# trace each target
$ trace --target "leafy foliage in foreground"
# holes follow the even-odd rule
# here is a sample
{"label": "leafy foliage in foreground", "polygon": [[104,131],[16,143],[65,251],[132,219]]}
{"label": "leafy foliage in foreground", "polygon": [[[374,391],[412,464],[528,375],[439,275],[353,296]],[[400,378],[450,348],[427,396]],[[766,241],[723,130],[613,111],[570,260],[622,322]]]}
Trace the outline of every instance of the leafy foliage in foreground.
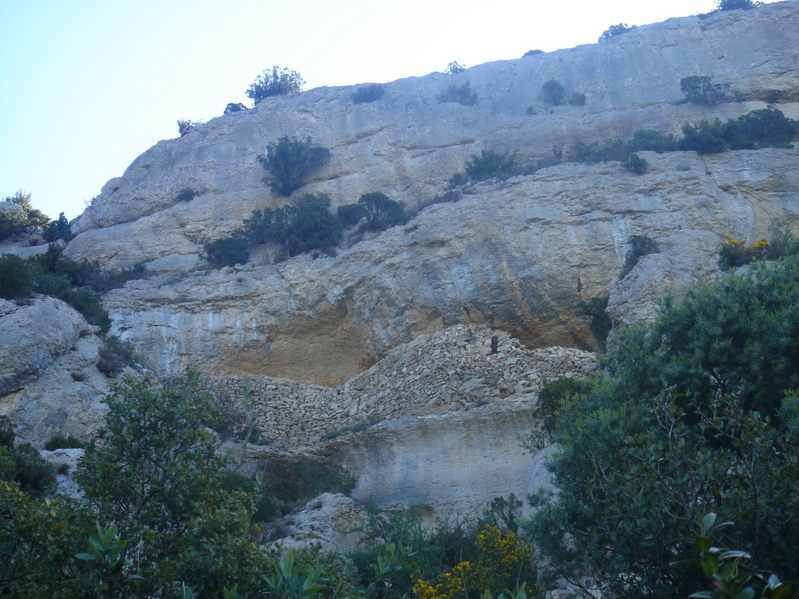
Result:
{"label": "leafy foliage in foreground", "polygon": [[753,265],[748,273],[693,287],[681,303],[666,299],[660,317],[652,326],[635,328],[615,338],[605,363],[607,371],[588,391],[563,400],[556,424],[560,450],[549,464],[561,493],[537,514],[530,529],[554,569],[568,576],[592,575],[603,590],[616,597],[681,597],[702,589],[695,566],[669,567],[676,557],[690,551],[684,541],[699,516],[711,510],[737,524],[724,530],[720,542],[750,553],[754,569],[774,572],[784,579],[799,576],[799,520],[799,399],[795,391],[799,382],[799,260],[788,258],[776,262]]}

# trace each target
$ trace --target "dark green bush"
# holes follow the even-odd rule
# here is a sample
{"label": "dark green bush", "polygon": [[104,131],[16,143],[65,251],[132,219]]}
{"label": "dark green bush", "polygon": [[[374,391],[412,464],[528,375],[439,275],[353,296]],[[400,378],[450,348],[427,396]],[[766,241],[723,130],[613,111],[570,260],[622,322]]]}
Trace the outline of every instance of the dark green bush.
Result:
{"label": "dark green bush", "polygon": [[304,185],[308,176],[326,164],[330,156],[330,152],[325,148],[313,145],[310,137],[304,141],[292,140],[287,137],[282,137],[278,142],[267,145],[267,157],[259,157],[260,162],[267,172],[266,181],[274,193],[281,195],[288,196]]}
{"label": "dark green bush", "polygon": [[574,395],[587,392],[591,387],[591,382],[585,379],[569,378],[564,378],[547,382],[538,393],[537,414],[542,418],[543,428],[548,434],[552,434],[556,431],[557,414],[560,409],[562,401]]}
{"label": "dark green bush", "polygon": [[480,155],[473,155],[467,163],[465,169],[466,174],[470,180],[476,182],[495,178],[500,179],[504,179],[516,174],[517,168],[516,158],[513,155],[501,154],[493,150],[482,150]]}
{"label": "dark green bush", "polygon": [[578,92],[570,92],[568,99],[568,104],[578,106],[584,106],[585,104],[586,98],[585,94]]}
{"label": "dark green bush", "polygon": [[58,449],[75,448],[84,448],[85,444],[82,440],[72,435],[68,435],[56,434],[49,439],[44,445],[44,450],[53,451]]}
{"label": "dark green bush", "polygon": [[184,136],[201,124],[203,124],[203,121],[195,120],[178,120],[177,123],[179,131],[180,137]]}
{"label": "dark green bush", "polygon": [[630,26],[624,23],[619,24],[610,26],[607,30],[605,30],[599,38],[597,42],[602,42],[607,40],[613,37],[627,33],[636,29],[636,25]]}
{"label": "dark green bush", "polygon": [[383,96],[385,92],[384,86],[377,84],[373,84],[358,88],[350,97],[355,104],[375,102]]}
{"label": "dark green bush", "polygon": [[203,256],[205,260],[216,267],[233,266],[237,264],[246,264],[249,259],[249,251],[244,243],[239,239],[232,237],[227,237],[203,245]]}
{"label": "dark green bush", "polygon": [[717,10],[722,11],[727,11],[739,9],[743,9],[747,10],[755,7],[756,3],[751,0],[718,0],[717,5]]}
{"label": "dark green bush", "polygon": [[55,485],[55,476],[53,467],[42,459],[38,451],[29,443],[14,444],[15,437],[11,421],[5,416],[0,416],[0,480],[13,482],[19,485],[20,489],[27,494],[37,497],[44,495],[52,491]]}
{"label": "dark green bush", "polygon": [[61,212],[58,219],[51,221],[45,230],[43,236],[45,241],[49,242],[53,242],[62,238],[65,242],[69,242],[73,237],[68,220],[65,216],[63,212]]}
{"label": "dark green bush", "polygon": [[589,327],[592,334],[603,349],[613,325],[611,318],[606,311],[608,304],[609,296],[591,298],[588,302],[581,302],[578,309],[578,313],[590,318],[590,322]]}
{"label": "dark green bush", "polygon": [[627,144],[627,150],[632,153],[643,151],[653,151],[659,153],[673,151],[677,149],[677,144],[673,137],[654,130],[644,129],[639,129],[634,132],[633,136]]}
{"label": "dark green bush", "polygon": [[449,86],[446,91],[445,91],[438,96],[437,101],[440,103],[456,102],[466,106],[472,106],[476,104],[478,100],[476,92],[472,92],[470,82],[467,82],[459,86],[454,84]]}
{"label": "dark green bush", "polygon": [[115,336],[109,336],[104,339],[103,344],[99,350],[99,355],[97,363],[98,370],[108,377],[113,377],[119,374],[128,366],[135,367],[136,363],[134,355],[133,347],[130,343],[123,341]]}
{"label": "dark green bush", "polygon": [[363,195],[359,198],[358,203],[364,210],[366,214],[366,218],[365,229],[371,231],[381,231],[397,225],[404,224],[408,219],[402,204],[391,199],[381,192],[372,192]]}
{"label": "dark green bush", "polygon": [[224,114],[228,114],[238,112],[246,111],[247,107],[241,103],[228,103],[224,111]]}
{"label": "dark green bush", "polygon": [[539,55],[545,53],[541,50],[537,49],[526,51],[522,58],[527,57]]}
{"label": "dark green bush", "polygon": [[596,163],[608,161],[621,160],[628,154],[626,142],[617,140],[608,143],[602,144],[598,142],[587,144],[580,142],[573,145],[569,148],[566,154],[566,160],[572,162]]}
{"label": "dark green bush", "polygon": [[705,76],[691,76],[680,79],[680,87],[685,96],[687,101],[697,104],[706,105],[718,104],[724,100],[724,93],[721,85],[711,83],[711,77]]}
{"label": "dark green bush", "polygon": [[0,258],[0,297],[8,300],[25,298],[30,296],[32,292],[32,276],[28,264],[18,256],[14,254],[3,254]]}
{"label": "dark green bush", "polygon": [[728,121],[726,137],[731,140],[741,140],[745,143],[750,143],[755,147],[775,147],[788,148],[799,132],[799,121],[785,117],[783,112],[773,107],[769,107],[764,109],[752,111],[747,114],[732,120]]}
{"label": "dark green bush", "polygon": [[4,202],[18,206],[22,209],[0,209],[0,240],[10,236],[42,226],[47,226],[51,221],[45,214],[31,206],[31,194],[20,190],[11,196],[4,197]]}
{"label": "dark green bush", "polygon": [[3,209],[0,205],[0,240],[20,233],[28,229],[29,225],[27,215],[24,210],[10,209]]}
{"label": "dark green bush", "polygon": [[648,167],[647,161],[634,153],[630,153],[621,160],[621,166],[627,170],[635,174],[641,175],[645,173]]}
{"label": "dark green bush", "polygon": [[619,276],[622,280],[635,267],[641,258],[647,255],[660,252],[659,246],[654,240],[647,236],[633,235],[628,238],[628,243],[630,247],[625,257],[625,261]]}
{"label": "dark green bush", "polygon": [[355,204],[350,204],[339,206],[337,209],[337,215],[345,226],[350,227],[356,225],[367,216],[367,210],[361,205],[357,203]]}
{"label": "dark green bush", "polygon": [[678,146],[680,150],[695,151],[700,154],[705,154],[720,153],[726,151],[728,143],[725,138],[726,130],[723,124],[719,120],[713,121],[702,121],[693,125],[684,125],[682,129],[684,136],[679,142]]}
{"label": "dark green bush", "polygon": [[565,90],[561,84],[554,80],[548,80],[542,87],[540,94],[541,99],[543,102],[552,106],[559,106],[563,104],[565,100]]}
{"label": "dark green bush", "polygon": [[245,243],[252,246],[268,243],[278,244],[288,258],[312,250],[319,250],[330,252],[340,243],[343,235],[342,221],[330,211],[330,198],[324,195],[303,194],[295,204],[275,209],[255,210],[250,218],[245,220],[243,228],[238,231],[237,236]]}
{"label": "dark green bush", "polygon": [[734,520],[736,525],[725,528],[717,546],[737,547],[751,555],[753,570],[775,572],[782,580],[799,577],[799,523],[793,516],[799,509],[796,481],[799,474],[799,398],[796,394],[799,376],[799,262],[793,257],[768,264],[756,263],[744,275],[725,275],[713,283],[692,286],[681,303],[667,297],[657,321],[619,334],[604,362],[605,373],[588,392],[562,402],[557,422],[558,453],[548,463],[559,491],[553,502],[539,510],[534,518],[535,541],[548,562],[557,566],[559,576],[589,575],[605,597],[685,597],[705,587],[699,569],[671,564],[690,549],[681,539],[694,537],[695,517],[712,507],[721,521]]}
{"label": "dark green bush", "polygon": [[457,74],[462,72],[466,70],[466,66],[461,64],[456,61],[453,61],[447,65],[447,67],[444,72],[447,74]]}
{"label": "dark green bush", "polygon": [[301,91],[305,82],[298,72],[276,66],[273,66],[271,70],[267,69],[260,75],[256,79],[249,87],[245,93],[256,104],[268,97],[277,96],[281,96]]}
{"label": "dark green bush", "polygon": [[177,200],[180,201],[187,202],[193,200],[200,193],[191,188],[184,188],[179,192],[177,196]]}

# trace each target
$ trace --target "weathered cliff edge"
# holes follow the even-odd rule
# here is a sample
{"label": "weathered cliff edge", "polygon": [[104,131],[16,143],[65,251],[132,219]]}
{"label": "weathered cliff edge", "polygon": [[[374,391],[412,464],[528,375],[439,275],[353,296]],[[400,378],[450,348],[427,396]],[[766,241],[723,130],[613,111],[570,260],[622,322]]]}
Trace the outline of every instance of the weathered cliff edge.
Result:
{"label": "weathered cliff edge", "polygon": [[[765,235],[769,222],[797,216],[796,150],[739,151],[701,158],[694,153],[644,154],[651,167],[643,177],[624,172],[618,164],[562,165],[496,184],[477,184],[458,203],[430,205],[406,226],[395,228],[329,258],[300,257],[273,266],[257,255],[247,266],[203,271],[200,244],[229,234],[255,209],[291,201],[270,195],[258,157],[281,136],[308,137],[331,151],[331,161],[301,192],[325,192],[336,205],[354,202],[362,193],[380,190],[411,208],[426,204],[445,189],[448,178],[481,148],[516,153],[521,162],[552,155],[574,143],[629,137],[639,127],[677,133],[683,123],[736,116],[766,106],[762,99],[780,97],[780,110],[799,118],[799,44],[799,6],[789,1],[751,10],[677,19],[643,27],[603,43],[474,67],[456,75],[435,74],[388,83],[380,101],[355,105],[350,97],[355,87],[317,89],[291,96],[264,100],[253,110],[221,116],[178,139],[162,141],[137,159],[121,178],[110,181],[73,227],[80,234],[66,247],[68,257],[94,259],[111,268],[144,261],[158,276],[110,293],[105,301],[115,323],[112,332],[132,342],[158,374],[174,374],[192,362],[213,376],[267,375],[326,385],[340,384],[403,342],[455,323],[482,323],[507,331],[532,346],[595,347],[584,318],[575,315],[580,301],[608,294],[616,278],[631,234],[648,235],[661,244],[676,276],[651,278],[648,293],[710,274],[715,249],[724,235],[753,239]],[[711,76],[732,101],[709,107],[684,102],[679,79],[694,75]],[[538,98],[542,86],[549,78],[586,97],[585,105],[546,106]],[[479,98],[475,107],[436,100],[450,86],[468,83]],[[190,202],[177,201],[179,191],[189,186],[202,194]],[[626,302],[613,300],[617,313]]]}

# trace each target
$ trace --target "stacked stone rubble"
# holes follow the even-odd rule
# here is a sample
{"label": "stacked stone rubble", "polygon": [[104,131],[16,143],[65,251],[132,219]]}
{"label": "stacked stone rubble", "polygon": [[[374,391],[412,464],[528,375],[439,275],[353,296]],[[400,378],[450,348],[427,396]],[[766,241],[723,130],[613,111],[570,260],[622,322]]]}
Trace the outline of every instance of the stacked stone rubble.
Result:
{"label": "stacked stone rubble", "polygon": [[[251,377],[246,383],[253,403],[256,421],[267,439],[291,446],[307,444],[348,429],[378,421],[402,416],[460,409],[521,395],[534,397],[545,382],[559,378],[591,375],[597,368],[596,356],[591,353],[569,348],[555,347],[528,350],[507,334],[479,325],[457,325],[439,332],[421,336],[412,342],[393,351],[374,366],[336,388],[307,385],[288,380],[269,377]],[[245,387],[245,379],[240,377],[206,379],[206,385],[217,397],[228,397],[240,403]],[[496,337],[496,351],[492,350],[492,337]]]}

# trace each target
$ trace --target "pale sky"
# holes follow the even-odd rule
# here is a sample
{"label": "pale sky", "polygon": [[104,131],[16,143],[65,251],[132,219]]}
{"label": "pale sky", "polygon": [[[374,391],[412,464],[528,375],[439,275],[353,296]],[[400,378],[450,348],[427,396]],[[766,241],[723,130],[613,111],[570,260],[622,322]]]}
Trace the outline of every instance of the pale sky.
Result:
{"label": "pale sky", "polygon": [[32,193],[32,204],[55,219],[62,210],[69,219],[78,215],[109,179],[120,175],[136,157],[162,139],[178,137],[177,120],[205,120],[221,115],[228,102],[252,103],[244,94],[248,86],[262,71],[275,65],[300,72],[308,88],[388,81],[443,70],[452,60],[468,66],[499,60],[520,58],[529,49],[548,51],[594,42],[612,24],[641,25],[713,10],[716,0],[417,0],[394,2],[375,0],[0,0],[0,198],[21,190]]}

